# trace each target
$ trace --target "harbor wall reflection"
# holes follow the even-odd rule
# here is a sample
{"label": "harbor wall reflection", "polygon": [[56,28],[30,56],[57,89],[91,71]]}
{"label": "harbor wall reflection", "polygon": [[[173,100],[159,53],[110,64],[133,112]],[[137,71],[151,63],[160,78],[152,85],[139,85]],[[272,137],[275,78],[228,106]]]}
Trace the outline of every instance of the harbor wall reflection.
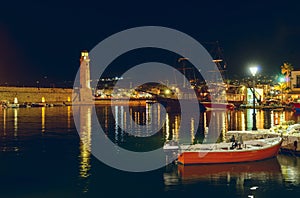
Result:
{"label": "harbor wall reflection", "polygon": [[[251,110],[233,111],[210,111],[200,114],[199,121],[195,118],[191,118],[184,134],[180,131],[180,125],[181,115],[177,112],[168,112],[161,118],[161,106],[154,106],[152,109],[149,105],[143,106],[131,106],[129,110],[130,114],[124,114],[124,106],[96,106],[98,118],[105,133],[115,144],[124,144],[135,137],[131,134],[126,133],[126,131],[135,131],[137,135],[151,133],[144,130],[140,126],[148,124],[156,126],[156,128],[162,128],[155,134],[148,137],[153,145],[152,149],[160,147],[165,140],[173,140],[177,141],[183,138],[187,138],[190,143],[194,142],[203,142],[205,137],[214,137],[219,134],[219,141],[224,141],[226,131],[231,130],[251,130],[252,119]],[[71,130],[74,126],[71,107],[59,107],[51,108],[41,107],[43,108],[1,109],[0,126],[2,136],[13,137],[17,137],[20,132],[27,130],[26,135],[39,132],[46,133],[56,128],[57,124],[52,124],[58,122],[66,126],[67,130]],[[260,111],[257,111],[257,125],[259,129],[269,128],[282,123],[288,120],[293,120],[300,123],[300,115],[289,111]],[[209,123],[213,115],[217,123],[212,125]],[[40,123],[31,121],[34,119],[40,120]],[[199,122],[199,126],[195,125],[196,121]],[[116,116],[113,116],[112,112],[113,110]],[[7,131],[8,128],[14,131]],[[210,130],[207,134],[209,125]],[[145,144],[150,142],[145,141]],[[121,128],[126,130],[121,130]]]}

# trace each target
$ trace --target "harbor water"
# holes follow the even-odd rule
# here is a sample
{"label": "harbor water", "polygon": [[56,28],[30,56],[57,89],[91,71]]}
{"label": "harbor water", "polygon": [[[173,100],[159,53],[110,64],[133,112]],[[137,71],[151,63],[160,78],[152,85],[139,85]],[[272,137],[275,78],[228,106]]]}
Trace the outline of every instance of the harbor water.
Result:
{"label": "harbor water", "polygon": [[[111,167],[100,161],[89,152],[93,144],[91,132],[94,126],[88,116],[82,123],[87,122],[85,134],[80,134],[81,140],[74,124],[73,113],[74,109],[70,106],[61,107],[19,108],[0,109],[0,197],[105,197],[152,197],[156,196],[177,197],[186,197],[190,196],[205,197],[294,197],[300,194],[300,157],[280,155],[276,158],[256,162],[231,164],[183,166],[172,163],[155,170],[144,172],[126,172]],[[148,151],[161,147],[166,139],[180,140],[183,133],[179,130],[180,122],[180,113],[175,111],[168,111],[164,118],[160,117],[158,105],[157,109],[144,106],[133,106],[129,108],[131,120],[125,115],[123,106],[117,106],[97,105],[96,109],[97,117],[106,136],[115,144],[126,149],[137,151]],[[188,133],[190,141],[194,141],[209,127],[220,133],[220,141],[224,140],[224,134],[229,130],[252,130],[252,109],[246,109],[238,111],[209,111],[200,115],[199,121],[200,125],[199,129],[195,129],[195,121],[191,120]],[[269,128],[289,120],[300,122],[300,116],[291,111],[257,111],[257,129]],[[121,129],[133,131],[138,134],[146,132],[139,127],[150,121],[153,125],[162,126],[156,134],[142,138],[137,138]],[[216,117],[217,125],[209,126],[209,122],[212,117]],[[88,106],[84,106],[89,112],[93,109]]]}

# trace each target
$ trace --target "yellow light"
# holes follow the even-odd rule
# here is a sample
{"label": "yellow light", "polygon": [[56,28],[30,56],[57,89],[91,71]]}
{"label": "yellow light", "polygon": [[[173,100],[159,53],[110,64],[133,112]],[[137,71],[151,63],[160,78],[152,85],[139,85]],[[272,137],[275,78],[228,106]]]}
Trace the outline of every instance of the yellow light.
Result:
{"label": "yellow light", "polygon": [[82,53],[81,51],[81,56],[86,57],[88,56],[88,52],[84,51]]}
{"label": "yellow light", "polygon": [[45,130],[45,107],[42,107],[41,111],[42,110],[41,114],[42,112],[42,124],[41,122],[42,126],[42,131],[44,134]]}
{"label": "yellow light", "polygon": [[42,97],[42,103],[46,102],[45,101],[45,97]]}
{"label": "yellow light", "polygon": [[167,95],[171,93],[172,92],[168,89],[166,89],[165,91],[165,95],[166,93]]}
{"label": "yellow light", "polygon": [[18,100],[15,96],[14,100],[14,104],[18,104]]}
{"label": "yellow light", "polygon": [[72,101],[71,100],[70,95],[67,99],[68,102]]}

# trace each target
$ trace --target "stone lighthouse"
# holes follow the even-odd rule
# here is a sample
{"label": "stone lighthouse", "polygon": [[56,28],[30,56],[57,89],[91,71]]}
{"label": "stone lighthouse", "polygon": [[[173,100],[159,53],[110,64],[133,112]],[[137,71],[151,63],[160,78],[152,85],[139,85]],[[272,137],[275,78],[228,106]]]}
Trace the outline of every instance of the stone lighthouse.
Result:
{"label": "stone lighthouse", "polygon": [[80,63],[80,80],[79,97],[79,101],[82,102],[92,102],[92,92],[90,84],[90,68],[89,63],[90,61],[89,56],[87,51],[83,51],[81,52]]}

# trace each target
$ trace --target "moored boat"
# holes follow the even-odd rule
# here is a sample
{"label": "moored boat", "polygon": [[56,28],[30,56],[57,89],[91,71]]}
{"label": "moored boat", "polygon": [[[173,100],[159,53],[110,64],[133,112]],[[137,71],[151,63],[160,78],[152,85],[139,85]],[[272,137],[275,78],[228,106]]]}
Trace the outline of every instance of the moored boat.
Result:
{"label": "moored boat", "polygon": [[45,103],[33,103],[32,102],[31,107],[45,107],[48,105]]}
{"label": "moored boat", "polygon": [[300,103],[298,102],[293,102],[292,104],[291,102],[292,108],[293,110],[297,112],[300,112]]}
{"label": "moored boat", "polygon": [[10,103],[10,102],[6,100],[2,100],[0,104],[0,106],[2,106],[4,108],[19,108],[19,106],[18,102]]}
{"label": "moored boat", "polygon": [[230,103],[224,103],[208,102],[201,102],[201,104],[203,104],[207,110],[234,110],[235,107],[234,104]]}
{"label": "moored boat", "polygon": [[[205,144],[183,145],[178,146],[179,153],[178,158],[178,162],[182,164],[204,164],[227,163],[231,163],[246,162],[257,161],[265,159],[274,157],[278,154],[282,141],[282,137],[276,137],[274,138],[270,138],[244,141],[240,146],[234,147],[233,148],[232,143],[225,143]],[[174,150],[174,145],[169,145],[171,144],[167,143],[163,146],[165,150]]]}

